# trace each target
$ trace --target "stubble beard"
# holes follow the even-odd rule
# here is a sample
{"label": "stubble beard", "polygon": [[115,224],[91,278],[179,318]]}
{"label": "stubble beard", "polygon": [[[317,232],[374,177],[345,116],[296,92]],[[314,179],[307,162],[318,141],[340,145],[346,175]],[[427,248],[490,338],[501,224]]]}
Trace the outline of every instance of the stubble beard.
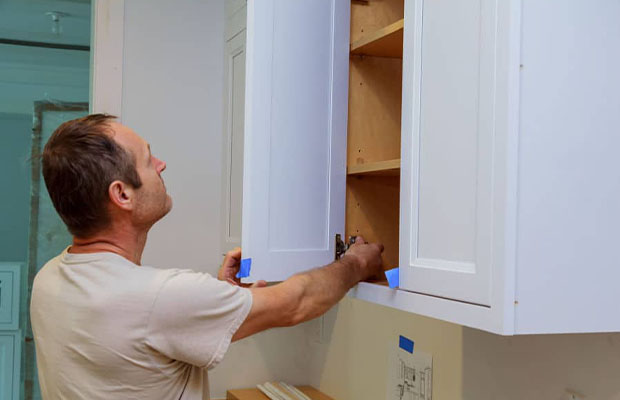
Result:
{"label": "stubble beard", "polygon": [[165,187],[162,181],[162,190],[155,192],[143,192],[141,195],[138,204],[140,204],[136,213],[138,224],[145,226],[148,230],[157,222],[167,215],[172,210],[172,198],[167,192]]}

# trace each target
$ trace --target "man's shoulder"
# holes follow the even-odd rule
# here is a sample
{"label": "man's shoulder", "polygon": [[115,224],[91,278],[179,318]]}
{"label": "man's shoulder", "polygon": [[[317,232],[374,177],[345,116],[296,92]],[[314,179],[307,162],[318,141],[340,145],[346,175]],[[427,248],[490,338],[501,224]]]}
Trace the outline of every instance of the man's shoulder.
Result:
{"label": "man's shoulder", "polygon": [[47,261],[35,275],[33,285],[36,285],[38,281],[46,278],[44,277],[51,272],[56,268],[57,268],[60,263],[60,258],[61,260],[62,253],[57,256]]}
{"label": "man's shoulder", "polygon": [[64,252],[46,262],[42,268],[36,273],[34,280],[34,286],[42,286],[55,285],[59,283],[68,284],[85,284],[91,287],[100,285],[113,284],[129,289],[132,285],[144,288],[159,286],[165,282],[177,276],[186,276],[196,273],[192,270],[173,268],[161,268],[149,266],[140,266],[112,253],[102,254],[68,254]]}

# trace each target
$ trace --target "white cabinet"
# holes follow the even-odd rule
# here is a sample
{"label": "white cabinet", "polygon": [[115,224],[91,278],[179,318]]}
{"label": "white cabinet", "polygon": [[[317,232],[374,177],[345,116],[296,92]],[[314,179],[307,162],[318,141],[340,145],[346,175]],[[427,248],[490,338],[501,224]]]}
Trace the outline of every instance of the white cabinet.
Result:
{"label": "white cabinet", "polygon": [[[244,257],[252,258],[252,279],[282,280],[296,272],[334,260],[334,234],[360,234],[386,242],[386,262],[400,265],[400,289],[394,290],[381,283],[361,283],[350,294],[369,301],[497,333],[512,334],[620,331],[620,319],[613,315],[620,296],[615,286],[620,276],[616,241],[620,234],[620,156],[620,79],[619,26],[613,16],[620,15],[620,3],[613,1],[596,2],[516,0],[442,1],[404,0],[371,1],[364,3],[336,0],[322,2],[273,0],[248,2],[242,238]],[[405,38],[401,63],[391,41],[400,34]],[[402,112],[402,124],[388,115]],[[399,139],[389,139],[396,129]]]}

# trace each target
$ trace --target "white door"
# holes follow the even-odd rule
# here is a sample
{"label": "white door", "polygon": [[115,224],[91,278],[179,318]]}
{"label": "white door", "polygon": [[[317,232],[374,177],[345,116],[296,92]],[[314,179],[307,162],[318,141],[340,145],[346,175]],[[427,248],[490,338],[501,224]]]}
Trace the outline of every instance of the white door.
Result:
{"label": "white door", "polygon": [[483,305],[490,305],[493,229],[493,150],[495,133],[496,71],[498,15],[498,0],[480,0],[463,2],[459,0],[430,1],[416,0],[407,2],[406,8],[403,115],[400,266],[401,270],[401,287],[406,290]]}
{"label": "white door", "polygon": [[297,272],[328,263],[334,259],[334,238],[336,233],[344,234],[345,178],[348,78],[349,30],[350,0],[256,0],[249,0],[247,9],[246,84],[242,230],[243,257],[251,260],[251,279],[282,280]]}
{"label": "white door", "polygon": [[[241,29],[226,42],[226,78],[227,85],[225,95],[225,121],[223,163],[222,218],[222,251],[224,252],[241,245],[241,226],[243,171],[244,104],[245,100],[245,46],[246,40],[245,29]],[[244,17],[245,12],[241,10]]]}

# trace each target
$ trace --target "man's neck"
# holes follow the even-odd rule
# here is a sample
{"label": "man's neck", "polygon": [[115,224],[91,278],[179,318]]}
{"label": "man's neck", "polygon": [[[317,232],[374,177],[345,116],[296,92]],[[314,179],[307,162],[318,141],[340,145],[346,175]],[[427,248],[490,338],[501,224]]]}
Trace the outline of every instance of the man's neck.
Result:
{"label": "man's neck", "polygon": [[141,258],[146,242],[148,230],[138,231],[132,228],[124,227],[123,229],[115,228],[110,229],[88,238],[73,238],[73,243],[68,252],[77,254],[84,253],[90,253],[109,252],[117,254],[123,257],[137,265],[141,265]]}

